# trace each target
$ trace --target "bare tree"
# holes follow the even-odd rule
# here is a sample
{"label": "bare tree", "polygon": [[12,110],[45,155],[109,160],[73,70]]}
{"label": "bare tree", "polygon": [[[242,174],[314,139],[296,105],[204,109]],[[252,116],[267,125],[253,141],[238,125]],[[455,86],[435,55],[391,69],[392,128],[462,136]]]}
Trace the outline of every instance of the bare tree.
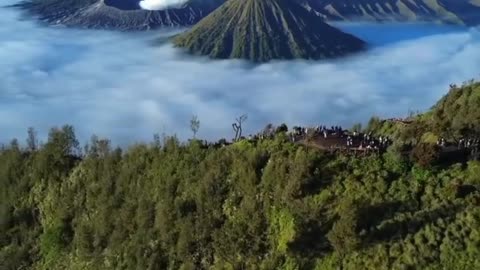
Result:
{"label": "bare tree", "polygon": [[161,147],[161,142],[160,135],[157,133],[156,132],[153,136],[153,146],[158,149]]}
{"label": "bare tree", "polygon": [[190,127],[193,133],[193,137],[195,140],[196,136],[196,135],[200,127],[200,121],[196,115],[193,115],[190,121]]}
{"label": "bare tree", "polygon": [[30,127],[29,129],[28,127],[27,145],[29,151],[34,151],[37,149],[38,145],[37,133],[33,127]]}
{"label": "bare tree", "polygon": [[241,138],[242,134],[242,123],[246,121],[248,117],[247,114],[244,114],[234,120],[236,120],[236,122],[232,124],[232,127],[235,132],[235,136],[234,141],[236,141]]}

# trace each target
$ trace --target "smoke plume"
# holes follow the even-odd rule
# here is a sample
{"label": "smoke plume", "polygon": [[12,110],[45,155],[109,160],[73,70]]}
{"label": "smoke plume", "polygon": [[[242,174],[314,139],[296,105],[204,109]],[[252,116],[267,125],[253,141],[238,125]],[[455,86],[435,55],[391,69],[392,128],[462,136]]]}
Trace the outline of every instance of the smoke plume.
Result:
{"label": "smoke plume", "polygon": [[139,4],[142,9],[149,10],[162,10],[170,8],[176,8],[181,6],[189,0],[143,0],[139,2]]}

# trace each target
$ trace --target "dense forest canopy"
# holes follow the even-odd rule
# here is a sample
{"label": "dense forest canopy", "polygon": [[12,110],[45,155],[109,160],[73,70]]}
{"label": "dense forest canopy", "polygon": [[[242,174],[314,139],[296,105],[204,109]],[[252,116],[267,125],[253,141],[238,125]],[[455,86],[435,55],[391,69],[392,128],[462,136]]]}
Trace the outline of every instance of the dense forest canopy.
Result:
{"label": "dense forest canopy", "polygon": [[[174,137],[155,138],[151,143],[134,145],[126,149],[114,148],[108,140],[93,137],[86,147],[79,146],[72,126],[51,129],[47,142],[39,144],[31,128],[26,144],[14,140],[0,149],[0,269],[348,269],[480,269],[480,162],[469,152],[460,158],[441,160],[442,152],[436,143],[441,138],[453,145],[480,133],[480,84],[473,82],[460,87],[452,86],[450,92],[428,112],[402,121],[389,121],[372,118],[366,130],[378,134],[388,134],[395,141],[385,152],[362,156],[325,151],[292,142],[282,126],[273,138],[259,140],[240,140],[228,146],[206,145],[195,139],[183,143]],[[190,124],[198,130],[199,122],[195,117]]]}

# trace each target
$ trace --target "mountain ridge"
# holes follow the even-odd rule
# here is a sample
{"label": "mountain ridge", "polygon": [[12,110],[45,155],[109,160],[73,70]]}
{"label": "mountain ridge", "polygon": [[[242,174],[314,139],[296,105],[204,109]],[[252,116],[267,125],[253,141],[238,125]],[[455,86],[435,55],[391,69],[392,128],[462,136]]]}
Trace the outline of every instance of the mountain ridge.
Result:
{"label": "mountain ridge", "polygon": [[314,11],[325,18],[326,20],[341,21],[428,21],[471,26],[480,24],[480,1],[476,0],[387,0],[383,1],[373,0],[306,0],[302,2],[305,7]]}
{"label": "mountain ridge", "polygon": [[[128,9],[119,8],[106,4],[104,0],[24,0],[15,6],[27,11],[30,15],[34,15],[51,24],[58,24],[75,27],[127,30],[146,30],[160,27],[185,26],[193,25],[225,2],[225,0],[192,0],[180,8],[155,11],[141,10],[139,6],[130,4]],[[426,21],[473,26],[480,25],[480,0],[386,0],[382,1],[374,0],[295,0],[303,6],[328,21],[366,21],[385,22]],[[120,0],[110,0],[109,2],[122,1]]]}
{"label": "mountain ridge", "polygon": [[27,11],[29,14],[38,16],[40,20],[44,21],[51,24],[58,24],[73,27],[112,29],[128,31],[135,30],[147,30],[162,27],[180,27],[193,25],[212,11],[224,1],[222,0],[191,0],[179,8],[174,8],[163,10],[154,10],[132,9],[122,9],[106,4],[104,0],[27,0],[15,5],[15,6]]}

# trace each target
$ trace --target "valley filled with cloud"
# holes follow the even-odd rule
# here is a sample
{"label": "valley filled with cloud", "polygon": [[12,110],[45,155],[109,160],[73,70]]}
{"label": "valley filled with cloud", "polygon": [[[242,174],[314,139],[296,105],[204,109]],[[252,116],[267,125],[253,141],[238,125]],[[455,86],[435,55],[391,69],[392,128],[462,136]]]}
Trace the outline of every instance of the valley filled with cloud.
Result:
{"label": "valley filled with cloud", "polygon": [[[303,61],[283,61],[257,65],[231,60],[213,61],[203,57],[192,57],[171,46],[167,38],[175,32],[157,31],[134,33],[111,32],[96,30],[84,30],[44,26],[25,18],[13,8],[0,8],[0,142],[7,142],[14,137],[24,140],[28,126],[37,130],[41,138],[45,138],[50,127],[72,123],[83,144],[93,133],[111,138],[115,144],[130,144],[138,141],[151,139],[154,133],[178,134],[183,140],[190,137],[189,120],[193,114],[198,115],[201,125],[198,136],[205,139],[232,138],[231,124],[238,115],[249,114],[244,133],[252,133],[261,129],[268,123],[297,125],[318,124],[349,126],[357,122],[366,122],[373,115],[384,117],[402,117],[412,110],[425,110],[447,92],[449,84],[477,78],[480,73],[480,33],[475,29],[434,26],[399,26],[345,25],[341,27],[371,42],[371,49],[367,52],[338,60],[325,62]],[[407,31],[399,38],[388,38],[393,31]]]}

